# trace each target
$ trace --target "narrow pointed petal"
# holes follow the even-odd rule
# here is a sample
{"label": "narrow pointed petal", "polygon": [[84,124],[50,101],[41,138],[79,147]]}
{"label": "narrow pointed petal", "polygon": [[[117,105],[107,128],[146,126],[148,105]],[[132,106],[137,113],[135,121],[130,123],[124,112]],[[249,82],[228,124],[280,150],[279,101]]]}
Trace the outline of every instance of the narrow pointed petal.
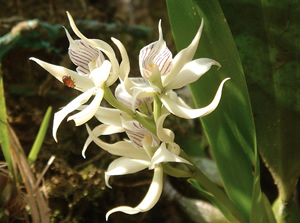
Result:
{"label": "narrow pointed petal", "polygon": [[[121,120],[120,117],[121,115],[126,116],[127,113],[124,112],[120,110],[112,108],[108,108],[100,106],[99,106],[94,116],[98,119],[101,123],[114,126],[122,126]],[[76,109],[81,111],[84,110],[87,106],[88,105],[83,105]]]}
{"label": "narrow pointed petal", "polygon": [[110,176],[119,175],[123,175],[135,173],[147,168],[148,168],[150,161],[148,160],[143,160],[131,159],[126,157],[123,157],[119,158],[110,163],[106,172],[105,173],[105,182],[108,187],[111,188],[111,187],[109,184],[109,180]]}
{"label": "narrow pointed petal", "polygon": [[163,76],[162,82],[163,80],[163,86],[166,86],[180,71],[186,63],[190,62],[193,58],[198,46],[199,41],[202,33],[204,23],[203,19],[202,19],[200,27],[197,32],[193,40],[189,46],[182,50],[174,57],[173,62],[173,67],[172,69],[167,75]]}
{"label": "narrow pointed petal", "polygon": [[106,220],[108,220],[108,217],[113,213],[118,212],[122,212],[128,214],[136,214],[140,212],[145,212],[149,210],[155,206],[161,195],[163,186],[163,170],[161,166],[157,166],[154,170],[154,175],[149,189],[146,195],[143,200],[139,205],[134,208],[127,206],[121,206],[113,209],[109,211],[106,215]]}
{"label": "narrow pointed petal", "polygon": [[168,114],[164,114],[159,117],[156,124],[157,134],[158,137],[161,141],[166,143],[173,142],[173,141],[175,137],[174,132],[170,130],[165,128],[163,128],[163,125],[164,121],[166,118],[170,113],[166,113]]}
{"label": "narrow pointed petal", "polygon": [[54,114],[53,129],[52,131],[53,137],[57,143],[57,140],[56,133],[59,126],[63,119],[70,113],[75,110],[87,101],[88,101],[91,96],[92,96],[94,89],[91,89],[83,93],[77,97],[68,104],[58,112],[57,112]]}
{"label": "narrow pointed petal", "polygon": [[148,157],[144,150],[135,148],[132,144],[132,143],[125,141],[121,141],[112,144],[104,142],[98,138],[92,133],[91,129],[87,126],[87,130],[89,134],[89,135],[92,139],[99,147],[108,152],[114,155],[127,157],[135,159],[139,159],[146,160],[148,159]]}
{"label": "narrow pointed petal", "polygon": [[117,126],[122,126],[122,121],[121,123],[120,115],[124,116],[125,114],[124,112],[117,109],[102,107],[100,106],[97,110],[95,114],[95,117],[101,122],[105,124]]}
{"label": "narrow pointed petal", "polygon": [[130,64],[127,52],[123,44],[118,40],[114,38],[112,38],[112,40],[118,48],[120,52],[122,59],[122,61],[120,65],[120,78],[123,82],[125,79],[125,77],[128,77],[130,70]]}
{"label": "narrow pointed petal", "polygon": [[180,97],[179,97],[175,91],[170,90],[167,94],[171,99],[171,100],[175,102],[180,106],[184,107],[188,109],[193,109],[188,105],[187,105],[185,101]]}
{"label": "narrow pointed petal", "polygon": [[198,80],[200,77],[210,69],[212,65],[217,65],[220,69],[221,65],[219,63],[211,59],[207,58],[201,58],[192,61],[184,65],[184,66],[180,72],[165,86],[166,91],[173,89],[178,89],[183,87]]}
{"label": "narrow pointed petal", "polygon": [[95,114],[103,98],[103,90],[100,88],[99,88],[92,102],[83,110],[76,114],[69,117],[67,121],[74,120],[75,123],[77,127],[85,123],[92,118]]}
{"label": "narrow pointed petal", "polygon": [[222,93],[222,89],[225,82],[231,78],[227,78],[222,81],[214,98],[212,102],[207,106],[203,108],[195,109],[189,109],[185,107],[183,107],[179,105],[166,95],[160,95],[160,98],[165,107],[173,114],[179,117],[188,119],[192,119],[203,116],[207,115],[214,111],[218,105],[220,101]]}
{"label": "narrow pointed petal", "polygon": [[53,65],[49,63],[44,62],[36,58],[31,57],[30,60],[33,60],[50,73],[58,80],[62,83],[63,83],[63,78],[64,76],[68,76],[72,79],[75,84],[75,86],[74,88],[80,91],[84,92],[88,90],[89,89],[94,87],[94,83],[86,76],[79,75],[78,73],[71,70],[63,67],[61,66]]}
{"label": "narrow pointed petal", "polygon": [[151,160],[151,162],[149,168],[150,169],[156,168],[155,167],[156,165],[165,162],[179,162],[188,164],[192,165],[190,162],[180,157],[179,156],[172,153],[166,149],[166,144],[164,143],[162,143],[160,147],[157,150]]}
{"label": "narrow pointed petal", "polygon": [[106,54],[110,61],[112,65],[112,74],[111,74],[107,83],[108,86],[112,85],[118,78],[119,76],[119,64],[114,52],[110,45],[105,42],[101,40],[93,39],[89,39],[84,36],[78,29],[72,17],[68,11],[67,13],[71,27],[76,35],[81,39],[91,46],[96,48],[100,50]]}
{"label": "narrow pointed petal", "polygon": [[[121,133],[125,131],[123,127],[115,126],[104,124],[100,125],[99,125],[92,130],[93,135],[96,137],[98,137],[102,135],[109,135],[117,133]],[[82,153],[83,158],[86,158],[85,153],[89,144],[93,141],[92,137],[89,136],[86,141],[83,148]]]}

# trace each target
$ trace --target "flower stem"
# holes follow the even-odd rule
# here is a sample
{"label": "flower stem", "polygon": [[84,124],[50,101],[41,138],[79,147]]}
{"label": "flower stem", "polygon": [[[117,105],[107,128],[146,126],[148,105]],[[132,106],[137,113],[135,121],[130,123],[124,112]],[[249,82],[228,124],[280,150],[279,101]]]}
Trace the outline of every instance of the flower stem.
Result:
{"label": "flower stem", "polygon": [[161,108],[162,104],[158,96],[156,94],[154,97],[153,105],[154,115],[154,119],[156,123],[158,119],[161,115]]}
{"label": "flower stem", "polygon": [[111,91],[109,87],[104,87],[104,97],[107,102],[115,108],[116,108],[127,113],[129,115],[134,119],[140,123],[152,133],[155,135],[156,135],[156,129],[155,125],[154,125],[149,122],[137,112],[134,112],[129,108],[118,101],[114,96]]}
{"label": "flower stem", "polygon": [[247,221],[245,218],[239,211],[226,195],[219,187],[215,184],[204,174],[203,174],[201,170],[196,167],[196,170],[194,174],[194,175],[190,178],[195,180],[209,191],[224,207],[225,208],[231,213],[234,218],[238,220],[238,222],[242,223],[246,223]]}
{"label": "flower stem", "polygon": [[140,123],[153,134],[156,136],[157,135],[156,133],[156,129],[155,125],[154,125],[149,122],[143,117],[138,113],[136,113],[135,116],[132,116],[134,119]]}
{"label": "flower stem", "polygon": [[104,87],[104,97],[107,102],[115,108],[116,108],[127,113],[129,115],[133,117],[134,115],[135,117],[135,113],[129,108],[124,105],[118,101],[112,93],[109,87]]}
{"label": "flower stem", "polygon": [[180,156],[187,160],[193,164],[193,169],[194,173],[191,177],[190,179],[196,180],[201,185],[206,188],[206,190],[214,196],[218,202],[220,202],[224,208],[226,208],[232,215],[239,223],[246,223],[247,221],[245,218],[239,211],[224,192],[214,183],[195,165],[188,155],[187,155],[182,151],[181,150]]}

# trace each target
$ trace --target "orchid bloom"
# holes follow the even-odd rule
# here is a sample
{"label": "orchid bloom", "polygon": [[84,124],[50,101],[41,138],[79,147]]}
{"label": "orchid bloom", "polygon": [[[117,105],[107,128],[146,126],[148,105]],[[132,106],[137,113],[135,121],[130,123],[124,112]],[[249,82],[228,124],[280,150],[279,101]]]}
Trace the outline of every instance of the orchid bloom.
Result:
{"label": "orchid bloom", "polygon": [[[180,150],[179,146],[173,142],[174,138],[174,134],[171,130],[163,128],[163,123],[168,114],[161,115],[156,124],[157,136],[154,135],[145,128],[137,121],[133,120],[124,113],[120,115],[119,122],[113,116],[117,115],[118,111],[115,109],[115,114],[106,119],[107,123],[111,120],[115,125],[101,124],[92,130],[87,126],[89,137],[86,142],[83,149],[83,156],[89,144],[93,141],[101,148],[114,155],[121,156],[110,164],[105,174],[105,181],[107,186],[110,187],[109,182],[110,176],[132,174],[147,168],[150,170],[154,170],[153,178],[147,194],[140,204],[135,207],[123,206],[117,207],[109,211],[106,215],[106,219],[108,219],[109,215],[115,212],[123,212],[129,214],[136,214],[140,212],[144,212],[150,210],[157,202],[161,194],[163,185],[163,171],[161,163],[168,162],[180,162],[190,164],[188,161],[179,156]],[[106,143],[99,138],[99,136],[111,134],[125,132],[130,140],[119,141],[113,144]]]}
{"label": "orchid bloom", "polygon": [[[69,41],[69,55],[71,60],[77,67],[76,72],[61,66],[54,65],[47,63],[35,58],[29,58],[36,62],[50,73],[61,82],[64,83],[67,78],[71,85],[66,84],[84,93],[81,94],[54,115],[53,134],[54,139],[57,141],[56,134],[58,128],[63,119],[70,113],[77,109],[91,98],[92,95],[96,95],[95,96],[91,103],[81,111],[69,117],[67,121],[74,120],[77,126],[85,123],[94,116],[103,98],[104,92],[103,87],[112,85],[119,78],[119,66],[113,50],[108,44],[100,40],[88,39],[78,30],[70,14],[68,13],[71,26],[76,35],[81,39],[74,41],[66,29],[65,29],[67,37]],[[109,60],[106,60],[103,54],[104,52]]]}
{"label": "orchid bloom", "polygon": [[182,118],[191,119],[206,115],[214,111],[219,103],[221,97],[223,85],[229,78],[224,79],[221,83],[213,100],[208,106],[198,109],[192,109],[172,90],[181,88],[197,80],[210,69],[212,65],[216,65],[220,68],[220,64],[214,60],[207,58],[203,58],[192,60],[198,46],[203,27],[203,20],[201,25],[193,40],[189,46],[182,50],[173,58],[171,52],[166,45],[166,43],[163,39],[161,24],[160,21],[158,26],[159,32],[159,37],[158,41],[152,43],[141,49],[139,57],[139,64],[141,75],[145,80],[143,85],[140,81],[138,85],[133,78],[129,78],[129,63],[128,56],[124,47],[119,41],[114,40],[115,44],[119,47],[123,61],[122,62],[124,72],[120,73],[120,77],[123,81],[124,87],[129,94],[132,95],[133,100],[132,105],[132,109],[134,109],[135,101],[142,98],[151,97],[157,95],[162,104],[173,114]]}
{"label": "orchid bloom", "polygon": [[[133,110],[138,109],[144,114],[151,116],[152,112],[152,107],[151,103],[153,102],[153,97],[135,98],[126,91],[124,83],[121,80],[121,83],[116,87],[115,92],[115,96],[117,100],[129,108]],[[137,85],[143,86],[147,85],[149,86],[148,80],[143,78],[131,78],[131,81]]]}

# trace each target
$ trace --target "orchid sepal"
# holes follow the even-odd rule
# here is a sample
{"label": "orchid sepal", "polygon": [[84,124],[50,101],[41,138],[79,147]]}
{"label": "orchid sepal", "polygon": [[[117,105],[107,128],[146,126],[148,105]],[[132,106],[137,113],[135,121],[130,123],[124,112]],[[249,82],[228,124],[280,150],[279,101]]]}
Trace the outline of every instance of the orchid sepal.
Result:
{"label": "orchid sepal", "polygon": [[163,171],[162,167],[159,165],[154,169],[154,173],[152,181],[148,191],[146,195],[142,201],[139,205],[133,208],[134,207],[124,206],[120,206],[113,209],[106,213],[106,220],[107,221],[109,216],[113,213],[118,212],[122,212],[128,214],[136,214],[141,212],[145,212],[151,209],[156,204],[160,197],[162,192],[163,184]]}
{"label": "orchid sepal", "polygon": [[190,109],[179,105],[170,98],[169,96],[165,95],[160,95],[160,98],[164,106],[173,114],[179,117],[187,119],[192,119],[204,116],[209,114],[214,111],[217,107],[220,101],[222,93],[222,89],[225,82],[231,78],[225,78],[221,83],[213,100],[209,105],[203,108],[195,109]]}

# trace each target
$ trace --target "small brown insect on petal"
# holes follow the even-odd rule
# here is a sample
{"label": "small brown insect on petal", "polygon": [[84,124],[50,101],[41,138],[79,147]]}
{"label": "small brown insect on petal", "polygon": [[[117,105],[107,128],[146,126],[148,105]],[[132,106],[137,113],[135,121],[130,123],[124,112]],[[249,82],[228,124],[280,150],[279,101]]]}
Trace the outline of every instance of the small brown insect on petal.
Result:
{"label": "small brown insect on petal", "polygon": [[71,78],[70,76],[66,76],[66,75],[62,77],[62,80],[65,86],[66,85],[67,87],[74,88],[75,87],[75,83],[74,82]]}

